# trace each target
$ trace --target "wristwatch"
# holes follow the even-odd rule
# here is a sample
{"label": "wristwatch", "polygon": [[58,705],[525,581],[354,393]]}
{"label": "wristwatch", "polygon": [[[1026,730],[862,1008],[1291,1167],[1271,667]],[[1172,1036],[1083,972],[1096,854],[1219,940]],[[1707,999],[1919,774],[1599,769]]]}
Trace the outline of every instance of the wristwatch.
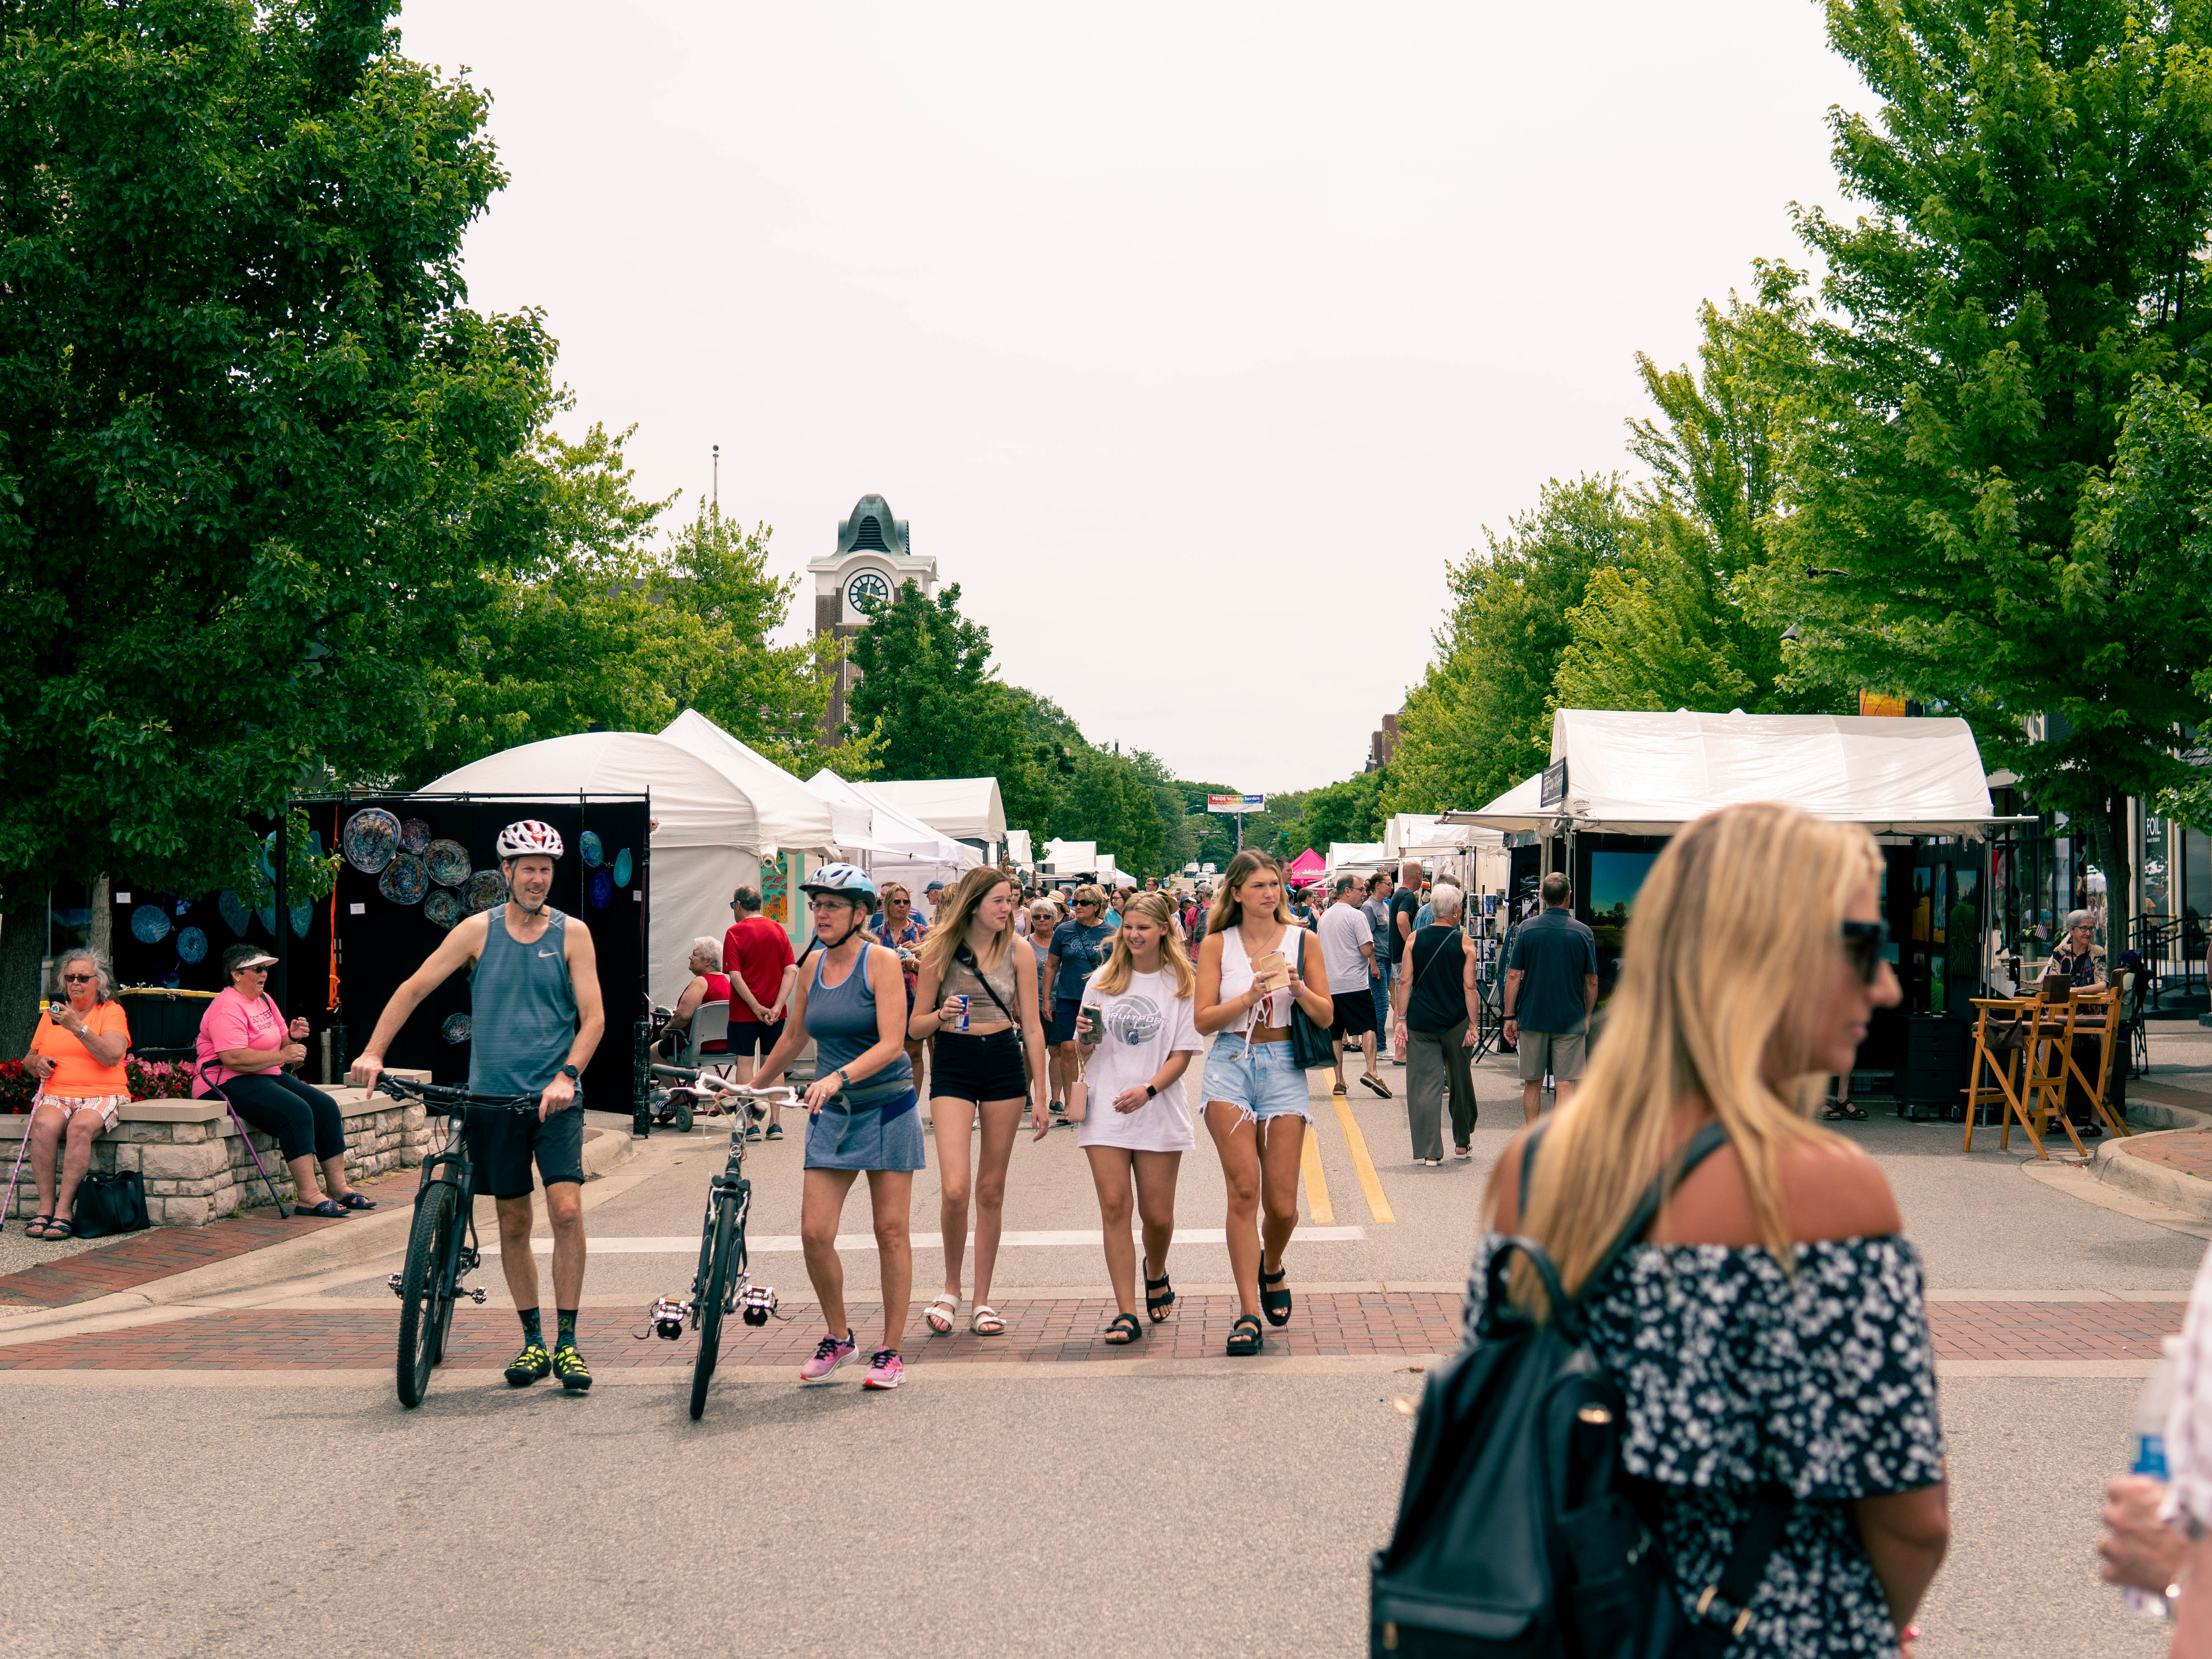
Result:
{"label": "wristwatch", "polygon": [[573,1081],[580,1081],[580,1069],[572,1062],[559,1068],[559,1074],[567,1076]]}
{"label": "wristwatch", "polygon": [[1146,1097],[1149,1100],[1157,1097],[1158,1091],[1154,1086],[1148,1084],[1146,1086]]}

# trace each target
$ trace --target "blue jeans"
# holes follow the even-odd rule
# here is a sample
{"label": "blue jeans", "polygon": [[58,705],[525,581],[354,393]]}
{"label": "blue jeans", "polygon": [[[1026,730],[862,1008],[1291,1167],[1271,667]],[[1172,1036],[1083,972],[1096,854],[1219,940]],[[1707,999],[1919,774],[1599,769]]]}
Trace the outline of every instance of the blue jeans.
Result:
{"label": "blue jeans", "polygon": [[1381,977],[1370,979],[1370,989],[1374,1000],[1379,1046],[1387,1055],[1390,1044],[1390,1001],[1389,990],[1395,964],[1387,962],[1380,962]]}

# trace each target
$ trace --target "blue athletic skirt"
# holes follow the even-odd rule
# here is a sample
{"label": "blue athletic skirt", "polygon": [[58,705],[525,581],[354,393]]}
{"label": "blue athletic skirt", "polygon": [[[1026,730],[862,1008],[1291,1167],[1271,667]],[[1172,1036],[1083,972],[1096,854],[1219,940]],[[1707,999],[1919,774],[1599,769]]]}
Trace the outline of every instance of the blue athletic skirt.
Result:
{"label": "blue athletic skirt", "polygon": [[848,1110],[840,1100],[833,1100],[809,1121],[805,1156],[805,1168],[859,1170],[920,1170],[926,1167],[925,1135],[917,1109],[917,1093],[910,1087],[895,1097]]}

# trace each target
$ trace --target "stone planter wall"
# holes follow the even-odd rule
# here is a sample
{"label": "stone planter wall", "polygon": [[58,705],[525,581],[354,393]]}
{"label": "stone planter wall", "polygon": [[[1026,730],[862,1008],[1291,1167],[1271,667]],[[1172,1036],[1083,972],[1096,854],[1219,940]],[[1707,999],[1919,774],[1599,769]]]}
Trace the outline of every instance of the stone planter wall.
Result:
{"label": "stone planter wall", "polygon": [[[118,1124],[94,1141],[90,1170],[98,1175],[136,1169],[143,1179],[149,1213],[156,1224],[199,1226],[242,1208],[267,1206],[268,1192],[234,1120],[220,1100],[148,1100],[123,1107]],[[417,1167],[427,1157],[433,1133],[422,1107],[349,1087],[328,1089],[345,1119],[348,1175],[358,1180],[396,1168]],[[288,1206],[295,1196],[289,1170],[274,1139],[253,1130],[251,1139],[268,1175]],[[29,1119],[23,1114],[0,1115],[0,1161],[13,1170]],[[37,1213],[37,1188],[27,1153],[19,1176],[11,1218]],[[428,1081],[428,1073],[399,1072],[401,1079]]]}

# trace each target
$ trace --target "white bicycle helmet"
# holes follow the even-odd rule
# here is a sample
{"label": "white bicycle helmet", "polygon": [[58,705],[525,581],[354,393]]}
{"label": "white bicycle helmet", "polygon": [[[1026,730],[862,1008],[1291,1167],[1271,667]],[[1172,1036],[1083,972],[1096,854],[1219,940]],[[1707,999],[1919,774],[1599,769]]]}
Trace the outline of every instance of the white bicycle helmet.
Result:
{"label": "white bicycle helmet", "polygon": [[500,832],[495,843],[496,854],[501,860],[531,855],[544,855],[557,860],[564,854],[564,844],[558,831],[539,820],[522,820],[508,825]]}
{"label": "white bicycle helmet", "polygon": [[834,862],[819,866],[802,884],[802,890],[810,896],[825,894],[856,899],[872,908],[878,896],[876,885],[869,873],[849,863]]}

